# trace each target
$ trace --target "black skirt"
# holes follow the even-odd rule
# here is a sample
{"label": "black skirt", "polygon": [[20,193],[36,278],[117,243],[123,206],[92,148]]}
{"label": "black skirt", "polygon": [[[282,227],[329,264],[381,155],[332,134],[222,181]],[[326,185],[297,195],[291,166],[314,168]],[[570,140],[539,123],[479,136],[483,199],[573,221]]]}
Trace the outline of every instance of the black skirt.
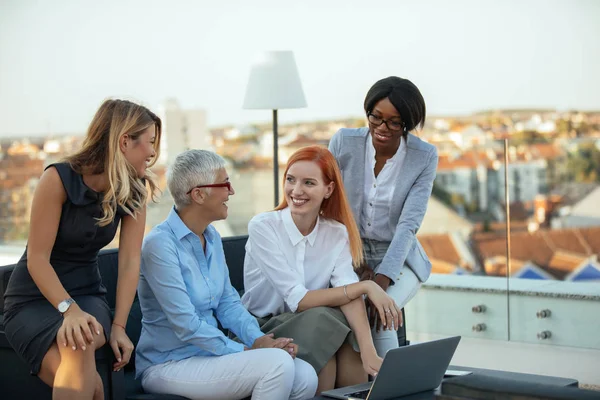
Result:
{"label": "black skirt", "polygon": [[[5,314],[4,326],[7,339],[13,348],[30,367],[31,374],[35,376],[39,373],[43,359],[56,339],[57,333],[63,322],[63,317],[45,298],[24,304],[16,310]],[[111,321],[111,312],[104,295],[83,295],[73,297],[80,308],[85,312],[94,316],[103,327],[107,344],[110,337]]]}

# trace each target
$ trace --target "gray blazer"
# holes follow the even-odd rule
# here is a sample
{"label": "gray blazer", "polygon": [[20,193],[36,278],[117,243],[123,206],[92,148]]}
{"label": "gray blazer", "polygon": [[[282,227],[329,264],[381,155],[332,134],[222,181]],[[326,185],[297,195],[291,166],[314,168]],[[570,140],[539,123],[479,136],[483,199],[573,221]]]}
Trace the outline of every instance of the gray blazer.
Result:
{"label": "gray blazer", "polygon": [[[394,191],[394,197],[390,213],[390,223],[395,229],[394,237],[377,271],[395,281],[403,264],[407,264],[422,283],[427,280],[431,272],[431,264],[421,245],[416,238],[416,234],[422,222],[435,179],[438,160],[437,150],[434,146],[409,133],[408,135],[406,156],[396,186],[389,189]],[[360,217],[364,199],[364,176],[366,141],[368,137],[368,127],[356,129],[341,128],[332,138],[329,144],[329,149],[336,158],[341,170],[345,189],[353,211],[356,222],[360,227]]]}

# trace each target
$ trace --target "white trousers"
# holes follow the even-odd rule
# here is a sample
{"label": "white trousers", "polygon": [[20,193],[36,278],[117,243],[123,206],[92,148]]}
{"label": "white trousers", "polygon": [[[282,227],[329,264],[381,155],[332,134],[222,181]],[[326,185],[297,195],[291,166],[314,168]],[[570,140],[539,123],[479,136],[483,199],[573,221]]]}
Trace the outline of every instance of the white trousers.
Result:
{"label": "white trousers", "polygon": [[206,357],[193,357],[178,361],[171,361],[148,368],[142,375],[142,386],[146,392],[157,394],[171,394],[183,396],[193,400],[200,399],[242,399],[251,395],[253,400],[275,400],[290,399],[299,400],[312,398],[315,394],[318,382],[316,372],[310,364],[298,358],[294,359],[284,350],[269,348],[251,350],[222,356]]}
{"label": "white trousers", "polygon": [[[394,285],[390,285],[386,292],[389,296],[393,298],[399,307],[402,308],[416,295],[421,285],[420,281],[411,269],[405,265],[401,270],[400,277],[396,280]],[[378,333],[373,327],[372,332],[373,341],[378,355],[383,358],[387,352],[391,349],[399,347],[397,331],[393,330],[385,330],[381,329]]]}
{"label": "white trousers", "polygon": [[[402,308],[416,295],[422,284],[418,278],[408,266],[404,264],[401,269],[398,277],[394,282],[394,284],[389,286],[386,292],[389,296],[393,298],[398,306]],[[389,242],[381,242],[367,239],[363,239],[363,246],[365,254],[365,260],[370,267],[376,272],[378,267],[386,253],[389,246]],[[378,355],[383,358],[388,351],[399,346],[397,331],[393,330],[385,330],[381,329],[378,333],[373,327],[372,334],[375,347]]]}

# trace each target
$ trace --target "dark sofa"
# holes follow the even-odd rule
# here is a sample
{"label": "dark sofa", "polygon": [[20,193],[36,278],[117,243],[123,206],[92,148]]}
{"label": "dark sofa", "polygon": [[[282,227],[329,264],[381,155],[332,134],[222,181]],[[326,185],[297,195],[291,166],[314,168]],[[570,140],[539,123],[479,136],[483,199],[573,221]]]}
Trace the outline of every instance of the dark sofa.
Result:
{"label": "dark sofa", "polygon": [[[24,399],[51,399],[51,390],[36,377],[30,376],[26,365],[16,354],[7,342],[2,323],[4,315],[0,314],[0,395],[3,400]],[[133,356],[127,367],[119,372],[112,372],[111,366],[114,361],[112,351],[108,345],[97,351],[97,368],[103,380],[105,388],[105,398],[112,400],[185,400],[185,398],[178,396],[144,394],[139,380],[134,379],[135,373],[135,360]],[[239,292],[243,292],[243,264],[247,235],[223,238],[223,246],[232,284]],[[118,253],[116,249],[102,250],[99,256],[99,266],[103,281],[107,289],[107,301],[114,312],[118,271]],[[141,309],[136,295],[128,320],[126,328],[129,337],[135,345],[139,339],[141,328]],[[0,266],[0,313],[3,309],[3,296],[14,265]],[[406,345],[405,325],[398,332],[399,340],[401,345]]]}

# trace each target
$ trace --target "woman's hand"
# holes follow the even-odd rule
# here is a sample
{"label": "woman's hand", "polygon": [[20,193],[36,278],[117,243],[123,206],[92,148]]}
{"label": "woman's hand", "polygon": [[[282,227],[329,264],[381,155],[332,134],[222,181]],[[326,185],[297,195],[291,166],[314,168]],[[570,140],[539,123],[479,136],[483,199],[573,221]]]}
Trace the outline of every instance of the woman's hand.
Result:
{"label": "woman's hand", "polygon": [[282,337],[274,339],[274,333],[270,333],[260,337],[256,339],[251,348],[251,349],[270,348],[274,348],[287,349],[293,340],[294,339]]}
{"label": "woman's hand", "polygon": [[95,317],[81,310],[77,304],[73,303],[63,315],[63,323],[59,329],[57,336],[58,342],[75,350],[80,347],[84,352],[89,344],[94,352],[94,336],[100,335],[102,327]]}
{"label": "woman's hand", "polygon": [[[384,289],[380,285],[375,282],[370,286],[367,295],[367,309],[371,327],[376,326],[376,330],[379,331],[381,322],[383,325],[384,329],[392,329],[396,330],[403,324],[401,311],[393,299],[387,295]],[[384,275],[377,275],[375,279],[379,277]],[[388,280],[389,282],[389,278],[385,277]]]}
{"label": "woman's hand", "polygon": [[[275,334],[271,333],[259,338],[255,341],[253,348],[280,348],[288,352],[292,358],[296,357],[298,350],[298,345],[292,343],[293,339],[291,338],[286,338],[282,337],[277,339],[273,339]],[[258,345],[263,347],[255,347],[257,344],[259,341]]]}
{"label": "woman's hand", "polygon": [[122,368],[129,363],[132,353],[134,349],[134,345],[128,337],[126,333],[124,328],[118,325],[113,324],[111,330],[110,345],[113,350],[115,357],[118,361],[113,364],[113,370],[118,371]]}
{"label": "woman's hand", "polygon": [[295,359],[298,353],[298,345],[293,343],[289,343],[286,349],[292,358]]}
{"label": "woman's hand", "polygon": [[377,355],[374,349],[371,351],[361,352],[361,358],[364,371],[369,375],[376,376],[380,369],[383,361],[383,359]]}
{"label": "woman's hand", "polygon": [[363,264],[355,271],[358,276],[360,281],[371,280],[373,280],[374,276],[374,272],[367,264],[363,262]]}

